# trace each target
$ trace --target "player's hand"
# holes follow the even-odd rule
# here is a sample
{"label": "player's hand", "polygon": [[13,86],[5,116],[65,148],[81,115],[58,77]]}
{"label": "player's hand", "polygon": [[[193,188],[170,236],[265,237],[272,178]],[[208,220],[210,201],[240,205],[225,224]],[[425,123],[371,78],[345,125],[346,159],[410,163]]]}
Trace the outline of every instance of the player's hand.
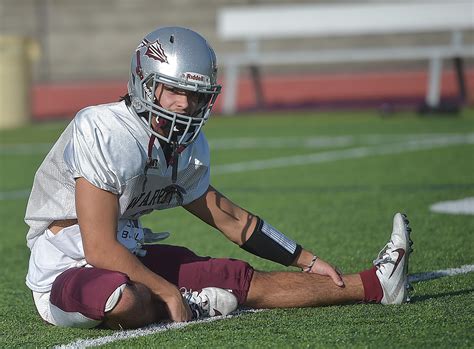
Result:
{"label": "player's hand", "polygon": [[172,295],[172,296],[165,300],[165,303],[170,319],[175,322],[185,322],[191,320],[192,316],[191,310],[188,304],[184,300],[180,292],[176,289],[177,293]]}
{"label": "player's hand", "polygon": [[344,287],[344,282],[342,278],[342,274],[339,270],[328,263],[318,258],[311,269],[307,272],[327,276],[329,276],[337,286],[342,287]]}

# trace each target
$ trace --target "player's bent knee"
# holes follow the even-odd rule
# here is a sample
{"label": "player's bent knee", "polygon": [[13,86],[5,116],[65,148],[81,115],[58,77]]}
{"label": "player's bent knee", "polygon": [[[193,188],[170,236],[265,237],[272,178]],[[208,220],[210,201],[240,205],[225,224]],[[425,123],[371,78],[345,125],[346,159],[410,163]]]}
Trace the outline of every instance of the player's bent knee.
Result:
{"label": "player's bent knee", "polygon": [[151,291],[145,286],[139,283],[133,283],[125,286],[119,300],[113,309],[106,313],[103,325],[108,328],[115,329],[138,328],[154,322],[157,317],[156,310],[153,304]]}

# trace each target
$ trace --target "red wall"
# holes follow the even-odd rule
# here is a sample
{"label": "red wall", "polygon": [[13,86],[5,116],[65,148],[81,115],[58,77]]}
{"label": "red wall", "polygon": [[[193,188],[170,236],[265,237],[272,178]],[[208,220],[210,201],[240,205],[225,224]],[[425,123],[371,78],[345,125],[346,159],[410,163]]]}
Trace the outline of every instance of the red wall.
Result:
{"label": "red wall", "polygon": [[[266,76],[262,80],[265,102],[274,107],[289,105],[295,106],[302,105],[314,107],[322,106],[330,108],[335,107],[374,106],[387,102],[414,101],[423,102],[427,84],[427,72],[414,72],[395,72],[319,75]],[[112,102],[117,100],[126,93],[126,81],[89,82],[78,82],[38,84],[33,87],[32,96],[33,101],[32,108],[33,118],[39,120],[65,118],[72,118],[78,110],[90,105]],[[247,110],[255,107],[255,94],[250,79],[242,78],[239,82],[239,89],[238,106],[239,110]],[[450,71],[444,71],[442,78],[442,97],[452,97],[457,95],[457,86],[454,73]],[[474,69],[465,71],[469,105],[474,105]],[[219,113],[221,109],[222,96],[220,96],[214,112]],[[225,85],[222,93],[225,94]]]}

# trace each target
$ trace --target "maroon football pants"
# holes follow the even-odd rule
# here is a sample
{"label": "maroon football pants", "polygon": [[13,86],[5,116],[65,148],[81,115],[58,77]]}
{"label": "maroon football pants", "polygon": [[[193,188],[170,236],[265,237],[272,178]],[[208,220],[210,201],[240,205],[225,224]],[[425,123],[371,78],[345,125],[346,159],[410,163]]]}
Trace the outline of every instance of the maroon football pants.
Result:
{"label": "maroon football pants", "polygon": [[[199,290],[206,287],[216,287],[231,290],[240,304],[245,302],[254,270],[248,263],[236,259],[203,257],[197,255],[187,248],[160,244],[146,246],[147,253],[145,257],[139,257],[143,264],[153,271],[178,287],[190,290]],[[105,314],[105,306],[109,297],[117,288],[125,283],[130,283],[128,276],[120,272],[96,268],[83,268],[71,268],[57,277],[52,287],[50,299],[51,304],[66,312],[80,313],[88,318],[96,320],[102,320]]]}

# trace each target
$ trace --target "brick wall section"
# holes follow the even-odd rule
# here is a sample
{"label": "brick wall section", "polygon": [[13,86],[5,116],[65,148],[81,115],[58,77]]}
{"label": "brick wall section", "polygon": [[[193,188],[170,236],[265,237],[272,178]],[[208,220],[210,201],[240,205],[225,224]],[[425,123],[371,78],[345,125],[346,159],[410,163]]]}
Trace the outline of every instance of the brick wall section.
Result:
{"label": "brick wall section", "polygon": [[[216,13],[219,6],[226,5],[305,3],[325,3],[344,2],[345,0],[320,1],[306,0],[225,0],[93,0],[0,0],[0,35],[10,34],[34,37],[42,45],[42,54],[35,67],[35,81],[100,80],[104,79],[121,80],[127,78],[131,53],[144,35],[158,26],[179,25],[192,28],[203,34],[215,49],[218,56],[223,52],[238,51],[244,46],[240,42],[221,42],[216,35]],[[408,35],[376,36],[371,37],[327,39],[275,40],[267,42],[263,45],[263,49],[282,48],[303,48],[311,46],[324,48],[366,46],[381,44],[386,45],[414,42],[428,44],[447,40],[447,34],[424,34],[415,36]],[[416,62],[404,63],[394,62],[389,64],[385,62],[378,64],[335,65],[303,66],[304,72],[345,72],[385,69],[400,69],[407,66],[411,69],[424,67],[426,62]],[[265,69],[266,73],[285,72],[301,72],[301,67],[274,67]]]}

